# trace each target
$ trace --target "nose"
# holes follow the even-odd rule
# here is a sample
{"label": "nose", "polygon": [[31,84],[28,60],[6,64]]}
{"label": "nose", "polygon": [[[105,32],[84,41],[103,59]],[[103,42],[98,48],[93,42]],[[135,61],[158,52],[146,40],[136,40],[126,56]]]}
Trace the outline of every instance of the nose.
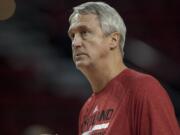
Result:
{"label": "nose", "polygon": [[80,47],[82,45],[82,41],[81,37],[77,34],[75,34],[72,42],[72,46],[75,47]]}

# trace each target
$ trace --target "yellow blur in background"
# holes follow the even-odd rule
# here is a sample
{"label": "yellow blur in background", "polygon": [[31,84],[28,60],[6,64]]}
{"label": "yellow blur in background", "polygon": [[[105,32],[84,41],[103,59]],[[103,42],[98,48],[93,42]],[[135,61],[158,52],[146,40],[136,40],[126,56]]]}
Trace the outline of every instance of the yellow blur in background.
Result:
{"label": "yellow blur in background", "polygon": [[14,0],[0,0],[0,20],[3,21],[1,20],[6,20],[13,16],[14,12],[15,14],[16,4]]}

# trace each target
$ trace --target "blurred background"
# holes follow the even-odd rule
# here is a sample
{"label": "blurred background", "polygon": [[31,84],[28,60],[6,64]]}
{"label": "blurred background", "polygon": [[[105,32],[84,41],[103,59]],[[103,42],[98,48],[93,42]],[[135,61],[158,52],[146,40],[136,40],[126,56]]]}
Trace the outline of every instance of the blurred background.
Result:
{"label": "blurred background", "polygon": [[[67,35],[68,25],[69,27],[68,19],[73,7],[88,0],[16,0],[16,10],[13,16],[9,19],[0,21],[0,135],[39,135],[43,133],[48,133],[62,135],[76,135],[78,127],[78,115],[81,107],[91,93],[91,88],[86,80],[79,71],[76,70],[71,57],[71,43]],[[103,0],[118,10],[125,22],[127,27],[127,38],[125,48],[125,55],[124,60],[127,66],[143,72],[148,73],[156,77],[166,89],[170,96],[175,108],[177,119],[180,120],[180,44],[180,18],[179,14],[180,10],[180,0]]]}

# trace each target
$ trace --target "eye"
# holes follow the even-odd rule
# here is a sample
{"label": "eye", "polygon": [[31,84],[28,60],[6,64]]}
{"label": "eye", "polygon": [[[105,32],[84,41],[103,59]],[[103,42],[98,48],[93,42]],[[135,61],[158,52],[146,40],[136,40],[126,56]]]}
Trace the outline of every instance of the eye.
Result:
{"label": "eye", "polygon": [[86,35],[87,33],[87,31],[83,31],[82,30],[81,35]]}
{"label": "eye", "polygon": [[82,37],[86,37],[88,35],[88,31],[86,30],[82,31],[81,30],[81,35]]}
{"label": "eye", "polygon": [[69,36],[71,40],[74,39],[74,33],[70,33]]}

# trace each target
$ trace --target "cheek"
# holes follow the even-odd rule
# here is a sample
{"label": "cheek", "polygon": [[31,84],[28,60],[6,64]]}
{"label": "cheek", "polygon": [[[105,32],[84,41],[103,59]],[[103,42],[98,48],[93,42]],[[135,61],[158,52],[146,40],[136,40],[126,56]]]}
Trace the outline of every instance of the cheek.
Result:
{"label": "cheek", "polygon": [[106,57],[108,53],[108,47],[106,43],[105,42],[101,42],[98,47],[97,49],[99,52],[99,57],[102,57],[100,58],[105,57]]}
{"label": "cheek", "polygon": [[108,51],[106,50],[108,49],[101,45],[99,46],[98,46],[94,49],[92,51],[92,57],[96,57],[94,58],[98,59],[107,57]]}
{"label": "cheek", "polygon": [[106,43],[105,45],[105,41],[101,40],[98,40],[102,38],[97,39],[98,38],[94,39],[88,42],[89,43],[85,45],[87,45],[86,48],[89,52],[90,57],[94,59],[98,59],[101,58],[106,57],[108,52],[108,47]]}
{"label": "cheek", "polygon": [[108,53],[107,49],[101,48],[100,51],[100,58],[105,58],[106,57]]}

